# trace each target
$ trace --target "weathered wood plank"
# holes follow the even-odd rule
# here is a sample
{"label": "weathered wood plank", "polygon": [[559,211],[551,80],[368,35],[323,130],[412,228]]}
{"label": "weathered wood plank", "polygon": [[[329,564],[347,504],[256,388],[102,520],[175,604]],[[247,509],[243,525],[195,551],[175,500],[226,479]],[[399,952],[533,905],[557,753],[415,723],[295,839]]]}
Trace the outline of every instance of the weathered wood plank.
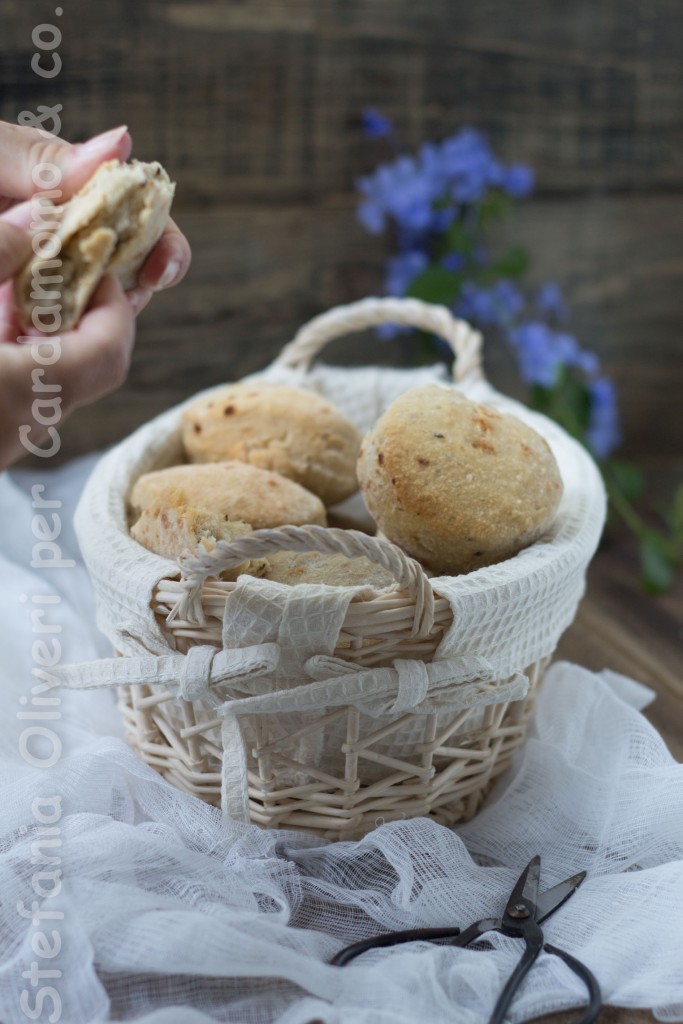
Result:
{"label": "weathered wood plank", "polygon": [[[332,305],[378,292],[386,243],[370,237],[355,223],[353,201],[271,209],[239,206],[179,212],[179,219],[194,247],[194,264],[184,285],[156,299],[140,319],[139,337],[130,380],[121,391],[90,408],[82,408],[64,427],[64,457],[111,443],[151,416],[203,387],[256,370],[270,361],[302,322]],[[673,197],[606,197],[600,200],[538,200],[522,205],[507,237],[526,243],[535,256],[535,279],[553,278],[565,286],[575,314],[571,326],[585,345],[595,350],[618,385],[624,413],[625,451],[636,457],[681,455],[679,402],[683,389],[683,364],[680,339],[683,268],[679,231],[683,200]],[[404,363],[417,355],[410,341],[381,343],[370,334],[333,346],[328,361]],[[486,366],[492,380],[504,391],[523,393],[510,355],[494,337],[486,344]]]}
{"label": "weathered wood plank", "polygon": [[483,0],[476,4],[438,0],[419,5],[407,0],[265,0],[159,3],[70,0],[61,19],[63,70],[55,81],[42,81],[30,70],[31,32],[37,18],[31,6],[13,0],[3,20],[3,61],[0,70],[0,115],[11,120],[29,102],[63,102],[66,132],[76,138],[123,120],[131,124],[141,156],[161,159],[182,172],[187,197],[199,201],[293,202],[347,193],[355,176],[371,163],[370,150],[357,131],[360,109],[370,102],[393,116],[408,145],[447,133],[463,123],[476,123],[488,131],[507,159],[528,160],[536,166],[542,192],[680,188],[683,105],[683,75],[676,43],[683,27],[683,11],[671,0],[644,2],[614,0],[536,3]]}
{"label": "weathered wood plank", "polygon": [[[466,120],[482,124],[509,159],[532,159],[539,172],[540,198],[524,205],[506,237],[527,242],[535,257],[537,278],[552,277],[565,286],[574,307],[574,329],[616,377],[624,410],[627,451],[636,456],[679,453],[677,405],[683,384],[680,337],[683,263],[678,225],[681,221],[680,154],[683,78],[674,39],[683,14],[673,0],[588,2],[509,5],[490,0],[474,5],[436,0],[425,6],[402,0],[321,0],[167,3],[70,0],[62,19],[64,68],[55,81],[42,81],[29,69],[34,14],[29,5],[11,0],[3,26],[4,57],[0,70],[0,110],[6,118],[40,102],[63,102],[66,133],[78,138],[120,120],[131,123],[140,156],[163,158],[179,183],[176,209],[195,246],[195,268],[180,292],[159,299],[142,320],[133,377],[125,390],[66,426],[64,455],[117,439],[149,414],[222,376],[233,377],[264,363],[303,319],[329,306],[379,289],[383,243],[365,236],[353,221],[353,180],[380,159],[383,149],[360,138],[357,122],[361,106],[372,101],[394,115],[410,143],[445,132]],[[495,383],[520,393],[509,357],[491,344],[486,364]],[[613,195],[618,188],[676,188],[662,196]],[[394,359],[380,345],[373,352]]]}

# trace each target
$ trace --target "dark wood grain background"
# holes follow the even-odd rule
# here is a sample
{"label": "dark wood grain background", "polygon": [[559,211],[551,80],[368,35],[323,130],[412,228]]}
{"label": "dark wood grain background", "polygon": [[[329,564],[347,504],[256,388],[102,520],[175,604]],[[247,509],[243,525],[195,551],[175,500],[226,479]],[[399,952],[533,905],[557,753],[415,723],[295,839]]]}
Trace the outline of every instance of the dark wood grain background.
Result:
{"label": "dark wood grain background", "polygon": [[[354,179],[386,156],[383,144],[362,138],[358,118],[365,104],[389,114],[408,145],[445,135],[466,122],[486,130],[504,160],[531,162],[538,174],[537,196],[521,206],[504,234],[530,246],[536,279],[555,278],[573,303],[572,328],[617,380],[622,403],[626,453],[656,467],[680,456],[683,306],[683,5],[675,0],[423,0],[178,0],[61,0],[63,15],[56,19],[53,2],[3,0],[0,116],[13,121],[23,108],[62,102],[65,136],[75,141],[125,121],[131,128],[138,157],[162,160],[178,183],[176,216],[194,246],[194,265],[183,287],[159,297],[141,317],[137,350],[129,382],[123,389],[92,408],[80,410],[63,428],[63,457],[109,444],[158,411],[204,386],[264,366],[304,320],[332,305],[379,291],[386,241],[369,237],[355,221]],[[50,82],[31,72],[31,31],[41,20],[61,25],[63,70]],[[391,361],[410,358],[409,345],[392,349],[368,337],[336,348],[335,358]],[[509,391],[519,387],[508,355],[491,342],[486,362],[493,381]]]}

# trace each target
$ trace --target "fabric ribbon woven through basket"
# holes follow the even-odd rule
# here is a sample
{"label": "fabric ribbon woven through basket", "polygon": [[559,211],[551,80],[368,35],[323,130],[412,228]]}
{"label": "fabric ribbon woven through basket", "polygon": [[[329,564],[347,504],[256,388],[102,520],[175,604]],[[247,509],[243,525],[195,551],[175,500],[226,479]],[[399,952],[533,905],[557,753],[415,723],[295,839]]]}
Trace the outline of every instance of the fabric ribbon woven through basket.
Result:
{"label": "fabric ribbon woven through basket", "polygon": [[[354,530],[280,526],[184,554],[177,564],[143,549],[129,536],[127,500],[134,482],[143,473],[184,461],[180,437],[183,403],[144,426],[102,458],[85,488],[75,526],[96,592],[99,625],[113,644],[117,657],[58,669],[60,684],[75,688],[117,687],[128,738],[141,757],[175,785],[221,807],[230,816],[265,826],[303,829],[329,838],[355,838],[387,820],[425,815],[449,826],[472,816],[525,739],[535,695],[546,666],[583,593],[586,568],[598,543],[606,511],[601,477],[589,455],[556,424],[493,390],[480,369],[481,336],[444,308],[410,300],[372,298],[327,312],[303,327],[270,368],[252,377],[311,389],[331,400],[365,433],[399,393],[428,382],[457,387],[470,398],[518,416],[548,440],[562,473],[565,494],[548,535],[510,560],[458,577],[427,578],[421,566],[388,541]],[[454,384],[442,365],[410,370],[310,366],[325,343],[343,334],[390,322],[408,324],[439,335],[454,350]],[[278,550],[338,552],[375,561],[393,574],[396,586],[383,590],[308,584],[289,586],[243,575],[235,583],[219,579],[221,571]]]}

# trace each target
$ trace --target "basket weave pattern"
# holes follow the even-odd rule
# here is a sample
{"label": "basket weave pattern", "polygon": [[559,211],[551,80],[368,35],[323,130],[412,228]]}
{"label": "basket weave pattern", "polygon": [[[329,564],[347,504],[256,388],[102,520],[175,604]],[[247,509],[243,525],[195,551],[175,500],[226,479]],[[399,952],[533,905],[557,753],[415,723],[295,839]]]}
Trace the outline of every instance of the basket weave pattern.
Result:
{"label": "basket weave pattern", "polygon": [[[523,741],[543,666],[540,662],[528,668],[529,694],[525,700],[449,709],[415,710],[373,719],[351,704],[325,711],[267,714],[241,724],[247,739],[249,813],[252,821],[265,826],[299,828],[339,838],[359,837],[382,821],[421,815],[449,825],[474,815],[495,778],[509,766],[513,753]],[[318,550],[374,559],[397,576],[397,588],[370,596],[362,594],[350,602],[333,654],[359,668],[378,668],[411,658],[430,663],[452,614],[447,601],[435,594],[420,566],[389,543],[354,532],[311,527],[261,531],[229,543],[221,542],[211,554],[196,553],[182,558],[183,580],[163,580],[155,592],[154,612],[165,620],[177,650],[188,652],[195,644],[220,646],[225,601],[236,585],[216,578],[220,572],[251,558],[281,550]],[[144,759],[178,787],[219,805],[221,798],[221,719],[204,704],[179,698],[159,686],[120,687],[120,702],[129,740]],[[216,700],[224,700],[228,694],[217,691]]]}
{"label": "basket weave pattern", "polygon": [[[376,749],[378,742],[418,717],[410,714],[381,727],[349,706],[302,724],[292,733],[270,741],[268,720],[263,721],[251,753],[248,773],[250,818],[259,825],[307,830],[327,838],[352,839],[387,821],[425,815],[446,826],[467,820],[477,812],[496,778],[509,767],[514,753],[524,741],[545,664],[540,661],[529,669],[529,696],[523,700],[466,709],[437,732],[438,713],[419,716],[421,737],[401,758],[389,756]],[[119,687],[119,705],[129,741],[142,757],[174,785],[217,806],[221,803],[221,749],[215,736],[216,720],[198,721],[192,702],[174,700],[179,714],[170,716],[164,711],[172,696],[155,686]],[[288,739],[300,739],[335,722],[341,727],[344,768],[338,777],[292,759],[286,752]],[[376,781],[364,784],[364,767],[371,764]],[[293,771],[303,779],[293,786],[285,784]]]}

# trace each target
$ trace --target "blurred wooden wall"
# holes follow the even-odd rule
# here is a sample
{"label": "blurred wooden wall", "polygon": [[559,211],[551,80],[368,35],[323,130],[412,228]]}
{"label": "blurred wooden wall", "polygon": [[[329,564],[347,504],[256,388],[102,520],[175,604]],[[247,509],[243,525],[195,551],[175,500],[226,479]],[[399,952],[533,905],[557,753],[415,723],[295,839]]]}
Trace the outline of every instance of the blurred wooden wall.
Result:
{"label": "blurred wooden wall", "polygon": [[[176,215],[194,248],[194,264],[184,286],[158,298],[141,318],[131,379],[120,392],[76,414],[62,430],[66,457],[109,444],[158,411],[202,387],[264,366],[304,320],[330,306],[379,291],[386,242],[368,236],[355,221],[354,179],[386,156],[382,143],[365,140],[358,129],[362,107],[372,105],[391,117],[408,145],[444,135],[467,123],[485,129],[504,160],[530,162],[537,171],[537,196],[521,205],[506,234],[532,249],[536,279],[557,279],[572,301],[572,328],[618,381],[628,453],[652,464],[681,454],[683,291],[683,5],[675,0],[368,0],[97,0],[61,0],[63,16],[55,20],[53,3],[3,0],[0,117],[15,121],[19,110],[42,103],[63,103],[64,136],[76,141],[125,121],[133,133],[137,157],[161,160],[178,183]],[[34,24],[57,20],[63,33],[61,74],[49,83],[30,71]],[[338,358],[393,361],[410,355],[403,343],[395,351],[371,338],[336,349]],[[509,357],[491,344],[487,366],[499,387],[519,388]]]}

